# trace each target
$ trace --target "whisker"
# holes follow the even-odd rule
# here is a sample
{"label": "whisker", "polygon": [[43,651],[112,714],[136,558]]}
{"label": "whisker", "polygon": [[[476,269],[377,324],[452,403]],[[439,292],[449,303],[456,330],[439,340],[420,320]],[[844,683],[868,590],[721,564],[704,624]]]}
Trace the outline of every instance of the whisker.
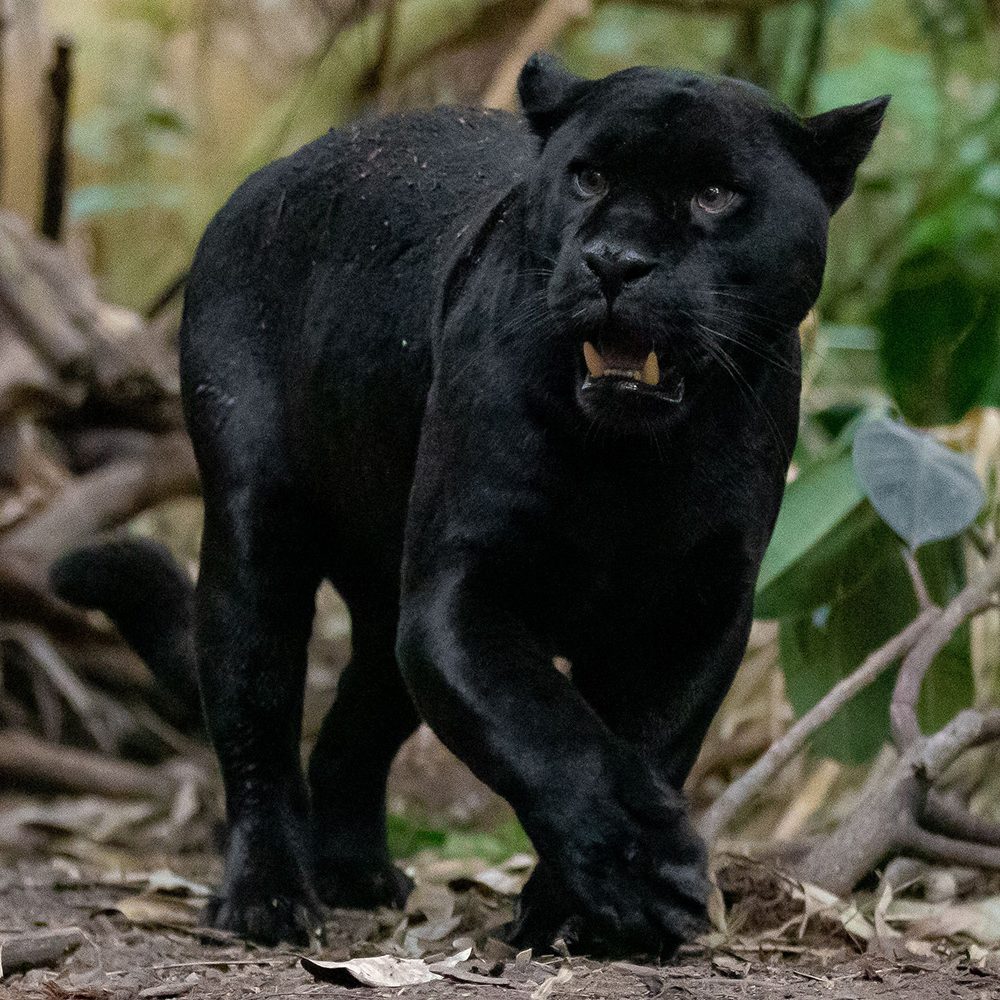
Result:
{"label": "whisker", "polygon": [[756,391],[739,368],[735,361],[722,347],[711,339],[715,332],[695,320],[696,327],[704,334],[698,338],[705,348],[728,373],[747,400],[755,405],[765,419],[779,453],[787,466],[791,457],[773,417]]}

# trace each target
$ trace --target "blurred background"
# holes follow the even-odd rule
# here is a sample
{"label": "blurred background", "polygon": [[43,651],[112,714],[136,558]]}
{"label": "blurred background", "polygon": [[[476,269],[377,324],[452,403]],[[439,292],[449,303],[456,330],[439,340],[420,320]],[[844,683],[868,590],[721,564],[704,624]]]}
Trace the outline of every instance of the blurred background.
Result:
{"label": "blurred background", "polygon": [[[638,63],[737,75],[762,84],[803,116],[887,92],[893,95],[885,127],[832,231],[827,280],[818,309],[802,329],[805,359],[802,429],[786,505],[759,584],[757,625],[740,679],[717,719],[688,787],[701,813],[791,724],[919,613],[908,556],[916,558],[933,601],[945,603],[963,588],[996,538],[1000,386],[1000,4],[993,0],[15,0],[4,0],[0,81],[0,701],[0,840],[9,850],[130,839],[204,849],[218,810],[212,767],[195,719],[152,687],[147,672],[98,617],[73,613],[48,593],[45,568],[60,551],[112,528],[162,539],[195,572],[200,513],[195,476],[177,413],[173,351],[184,275],[204,225],[245,175],[328,129],[362,116],[448,101],[512,107],[517,69],[534,49],[551,49],[580,74],[595,76]],[[793,843],[833,827],[853,809],[865,780],[890,766],[890,670],[843,707],[727,825],[726,843]],[[402,857],[422,848],[499,858],[527,844],[508,812],[423,732],[406,747],[394,771],[391,800],[393,849]],[[962,457],[982,490],[972,521],[912,539],[876,505],[855,471],[854,436],[860,421],[890,413]],[[926,675],[919,700],[920,723],[931,732],[966,707],[994,702],[1000,686],[1000,619],[992,607],[959,624]],[[322,594],[311,658],[307,738],[312,738],[349,651],[349,621],[335,594]],[[979,816],[1000,812],[1000,780],[980,749],[949,772],[948,782]]]}

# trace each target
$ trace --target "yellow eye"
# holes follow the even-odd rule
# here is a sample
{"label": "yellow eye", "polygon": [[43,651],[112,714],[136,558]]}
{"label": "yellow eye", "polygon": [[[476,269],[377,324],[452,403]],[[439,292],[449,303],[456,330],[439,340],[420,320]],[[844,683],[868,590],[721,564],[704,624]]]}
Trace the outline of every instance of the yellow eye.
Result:
{"label": "yellow eye", "polygon": [[609,186],[606,176],[597,170],[588,167],[584,167],[577,170],[575,174],[575,185],[579,194],[586,198],[599,198],[607,193]]}
{"label": "yellow eye", "polygon": [[710,185],[696,194],[694,200],[696,207],[709,214],[719,214],[731,205],[736,195],[733,191],[718,185]]}

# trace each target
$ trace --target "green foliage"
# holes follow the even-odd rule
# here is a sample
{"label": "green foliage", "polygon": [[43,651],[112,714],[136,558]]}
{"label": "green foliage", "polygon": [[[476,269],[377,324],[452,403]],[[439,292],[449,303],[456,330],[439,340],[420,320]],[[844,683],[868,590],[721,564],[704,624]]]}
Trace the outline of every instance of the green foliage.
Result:
{"label": "green foliage", "polygon": [[[780,648],[788,695],[798,715],[808,710],[837,682],[855,670],[865,657],[907,625],[917,613],[917,602],[894,534],[876,518],[867,503],[868,526],[860,529],[857,522],[850,526],[855,535],[824,567],[828,583],[825,602],[781,618]],[[876,754],[888,736],[888,704],[894,679],[891,671],[852,700],[813,738],[813,751],[852,764],[865,763]],[[936,659],[925,682],[920,710],[921,723],[930,731],[941,727],[960,709],[970,705],[973,694],[968,628],[961,629]],[[951,541],[930,546],[920,554],[920,563],[928,577],[933,595],[940,601],[954,595],[965,579],[960,545]]]}
{"label": "green foliage", "polygon": [[832,590],[838,565],[844,555],[873,524],[870,509],[862,510],[864,496],[854,476],[850,452],[841,444],[830,449],[826,456],[812,464],[788,487],[772,540],[763,562],[757,588],[755,612],[760,618],[779,618],[806,611],[823,603]]}
{"label": "green foliage", "polygon": [[887,382],[906,417],[924,426],[955,422],[963,417],[975,404],[1000,402],[992,399],[1000,366],[1000,282],[992,289],[988,283],[976,281],[953,253],[933,248],[902,262],[893,276],[889,292],[874,317],[882,332],[881,355]]}
{"label": "green foliage", "polygon": [[[920,610],[896,533],[919,551],[918,559],[934,600],[947,601],[964,585],[965,569],[961,542],[954,537],[971,523],[982,506],[982,487],[966,459],[936,443],[928,434],[910,430],[885,417],[852,424],[790,484],[758,582],[756,614],[780,620],[780,652],[788,694],[798,715],[808,710],[837,682],[855,670],[867,655],[905,627]],[[854,765],[872,759],[888,735],[888,702],[893,684],[891,672],[860,694],[815,736],[813,750]],[[960,629],[934,662],[926,680],[919,712],[923,725],[935,730],[973,700],[973,686],[968,628]],[[883,511],[884,521],[866,495]]]}
{"label": "green foliage", "polygon": [[400,859],[409,858],[421,851],[430,850],[444,858],[460,858],[476,857],[492,864],[499,863],[518,853],[533,853],[532,844],[516,820],[511,820],[489,831],[468,830],[430,826],[408,817],[390,814],[387,821],[389,853],[392,857]]}

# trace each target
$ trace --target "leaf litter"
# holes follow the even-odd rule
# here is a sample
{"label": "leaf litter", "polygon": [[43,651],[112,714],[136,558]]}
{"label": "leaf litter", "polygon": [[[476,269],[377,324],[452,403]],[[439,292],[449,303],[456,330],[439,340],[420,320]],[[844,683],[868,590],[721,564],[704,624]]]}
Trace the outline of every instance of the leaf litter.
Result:
{"label": "leaf litter", "polygon": [[[675,965],[661,966],[636,962],[600,963],[566,953],[547,956],[513,950],[495,935],[512,914],[511,883],[482,872],[501,873],[523,883],[529,872],[523,861],[493,865],[466,859],[414,858],[407,867],[417,884],[405,911],[337,912],[328,928],[328,942],[322,949],[306,955],[254,947],[197,926],[210,886],[219,877],[216,857],[197,863],[178,854],[97,871],[86,861],[59,859],[40,868],[18,878],[9,904],[0,892],[0,924],[31,933],[19,914],[47,917],[51,925],[80,923],[99,947],[70,954],[57,969],[36,969],[15,977],[29,997],[165,997],[189,995],[222,998],[299,993],[339,985],[385,997],[388,991],[435,997],[503,990],[536,1000],[575,995],[623,1000],[645,995],[724,997],[765,984],[764,995],[818,998],[849,982],[845,997],[894,996],[934,1000],[954,984],[958,997],[993,995],[975,991],[997,989],[1000,893],[958,871],[920,869],[845,901],[795,881],[768,863],[727,857],[718,873],[720,918],[701,941],[683,949]],[[928,986],[916,992],[918,971]]]}

